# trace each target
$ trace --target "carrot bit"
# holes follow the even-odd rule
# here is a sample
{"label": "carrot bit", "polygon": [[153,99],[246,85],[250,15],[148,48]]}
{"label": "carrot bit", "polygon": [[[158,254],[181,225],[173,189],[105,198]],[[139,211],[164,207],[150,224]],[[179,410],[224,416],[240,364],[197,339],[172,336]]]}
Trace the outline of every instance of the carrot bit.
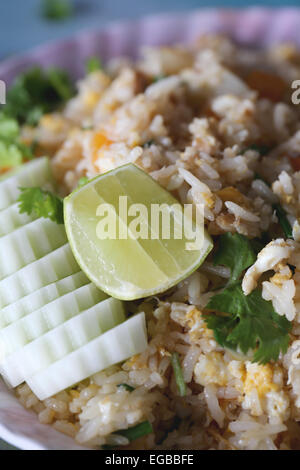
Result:
{"label": "carrot bit", "polygon": [[105,136],[106,135],[101,132],[95,133],[92,139],[92,152],[93,156],[92,158],[93,164],[98,158],[98,152],[100,148],[105,147],[109,147],[112,143],[112,141]]}

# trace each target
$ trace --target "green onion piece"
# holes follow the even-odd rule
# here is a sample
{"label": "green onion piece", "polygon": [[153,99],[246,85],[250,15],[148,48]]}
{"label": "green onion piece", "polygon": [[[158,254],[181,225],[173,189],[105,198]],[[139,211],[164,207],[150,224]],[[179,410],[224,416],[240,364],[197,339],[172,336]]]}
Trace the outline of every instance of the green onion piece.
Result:
{"label": "green onion piece", "polygon": [[95,71],[99,70],[103,67],[99,58],[95,56],[96,57],[90,57],[86,62],[86,69],[87,73],[91,73]]}
{"label": "green onion piece", "polygon": [[184,381],[182,370],[180,362],[178,353],[175,351],[172,355],[171,359],[171,363],[173,368],[176,383],[178,388],[179,394],[181,397],[186,396],[186,385]]}
{"label": "green onion piece", "polygon": [[123,383],[116,386],[118,387],[122,387],[126,389],[126,390],[130,392],[134,391],[134,388],[129,385],[125,383]]}
{"label": "green onion piece", "polygon": [[293,238],[292,229],[292,228],[287,218],[285,210],[284,210],[280,204],[275,204],[274,203],[273,208],[275,211],[278,218],[280,224],[287,239],[288,238]]}
{"label": "green onion piece", "polygon": [[152,433],[153,429],[151,424],[149,421],[145,421],[133,427],[115,432],[115,434],[121,435],[125,437],[131,442],[139,438]]}

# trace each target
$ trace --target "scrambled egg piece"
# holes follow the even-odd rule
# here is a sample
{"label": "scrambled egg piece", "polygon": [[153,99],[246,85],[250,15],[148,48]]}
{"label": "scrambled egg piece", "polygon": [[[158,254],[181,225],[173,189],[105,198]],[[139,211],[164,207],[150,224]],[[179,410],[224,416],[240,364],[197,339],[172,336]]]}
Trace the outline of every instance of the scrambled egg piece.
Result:
{"label": "scrambled egg piece", "polygon": [[202,334],[207,337],[213,337],[213,331],[207,328],[206,324],[202,317],[202,312],[198,309],[195,307],[187,312],[185,316],[186,325],[192,330],[191,333],[195,330],[195,334],[199,328],[200,329]]}
{"label": "scrambled egg piece", "polygon": [[239,384],[238,388],[242,395],[241,399],[243,408],[249,410],[253,416],[259,416],[265,413],[274,418],[287,419],[289,412],[289,400],[288,396],[281,388],[280,384],[275,382],[277,382],[282,373],[280,367],[269,364],[263,365],[248,362],[243,365],[244,372],[240,375],[241,381]]}
{"label": "scrambled egg piece", "polygon": [[205,355],[201,354],[197,363],[194,370],[195,381],[202,386],[206,386],[210,384],[213,384],[221,386],[226,386],[230,378],[230,374],[228,370],[226,362],[224,361],[223,354],[219,352],[214,351]]}
{"label": "scrambled egg piece", "polygon": [[247,363],[246,367],[246,371],[244,383],[244,393],[247,394],[251,393],[252,390],[255,389],[260,397],[271,391],[278,391],[278,385],[272,382],[273,378],[273,369],[270,364],[262,365],[255,363]]}

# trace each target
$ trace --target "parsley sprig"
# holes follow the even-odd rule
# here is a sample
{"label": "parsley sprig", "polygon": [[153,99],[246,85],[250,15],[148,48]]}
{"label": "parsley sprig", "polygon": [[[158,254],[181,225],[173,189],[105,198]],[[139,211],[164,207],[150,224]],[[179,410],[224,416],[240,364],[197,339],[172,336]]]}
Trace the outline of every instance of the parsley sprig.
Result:
{"label": "parsley sprig", "polygon": [[287,349],[289,341],[289,332],[291,328],[291,322],[276,313],[271,302],[263,299],[261,289],[257,288],[248,295],[244,295],[239,278],[244,270],[254,263],[256,258],[252,242],[242,235],[228,233],[221,236],[218,249],[214,258],[214,263],[224,265],[230,268],[231,276],[225,289],[211,298],[206,307],[210,312],[205,317],[208,328],[213,330],[216,341],[222,346],[235,350],[239,350],[246,354],[250,351],[254,351],[253,356],[253,362],[264,363],[278,359],[280,352],[284,353]]}

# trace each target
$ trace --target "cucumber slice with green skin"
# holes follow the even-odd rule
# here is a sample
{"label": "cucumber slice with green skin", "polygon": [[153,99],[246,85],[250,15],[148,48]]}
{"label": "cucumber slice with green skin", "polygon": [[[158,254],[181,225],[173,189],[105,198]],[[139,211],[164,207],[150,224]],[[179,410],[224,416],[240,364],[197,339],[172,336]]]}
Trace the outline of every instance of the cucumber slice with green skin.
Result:
{"label": "cucumber slice with green skin", "polygon": [[147,347],[147,336],[145,318],[144,312],[136,315],[120,325],[108,331],[67,356],[27,379],[27,383],[36,396],[41,400],[44,400],[112,365],[126,360],[136,354],[143,352]]}
{"label": "cucumber slice with green skin", "polygon": [[1,238],[0,239],[0,280],[16,272],[22,268],[34,262],[58,248],[67,243],[67,239],[64,225],[60,225],[48,219],[40,218],[28,224]]}
{"label": "cucumber slice with green skin", "polygon": [[19,211],[19,203],[16,203],[1,211],[0,212],[0,238],[27,224],[37,219],[34,215],[29,215],[25,213],[21,214]]}
{"label": "cucumber slice with green skin", "polygon": [[73,255],[69,244],[66,244],[51,253],[21,269],[21,270],[0,281],[0,309],[35,291],[52,283],[62,279],[79,271],[80,269]]}
{"label": "cucumber slice with green skin", "polygon": [[51,173],[48,157],[43,157],[32,160],[21,167],[20,170],[7,176],[4,180],[0,182],[0,210],[4,209],[16,202],[20,192],[19,187],[27,187],[42,186],[52,181]]}
{"label": "cucumber slice with green skin", "polygon": [[55,362],[88,343],[95,338],[119,324],[125,321],[125,313],[123,303],[116,299],[110,298],[101,302],[40,337],[7,357],[2,363],[0,367],[0,372],[11,387],[15,387],[36,373],[46,368]]}
{"label": "cucumber slice with green skin", "polygon": [[54,328],[62,324],[71,318],[76,316],[85,310],[90,308],[108,297],[108,296],[98,289],[93,283],[84,286],[57,299],[5,328],[0,331],[0,364],[5,357]]}
{"label": "cucumber slice with green skin", "polygon": [[56,282],[54,282],[24,297],[0,310],[0,329],[5,327],[25,316],[31,313],[64,295],[90,283],[88,279],[82,271],[79,272]]}

